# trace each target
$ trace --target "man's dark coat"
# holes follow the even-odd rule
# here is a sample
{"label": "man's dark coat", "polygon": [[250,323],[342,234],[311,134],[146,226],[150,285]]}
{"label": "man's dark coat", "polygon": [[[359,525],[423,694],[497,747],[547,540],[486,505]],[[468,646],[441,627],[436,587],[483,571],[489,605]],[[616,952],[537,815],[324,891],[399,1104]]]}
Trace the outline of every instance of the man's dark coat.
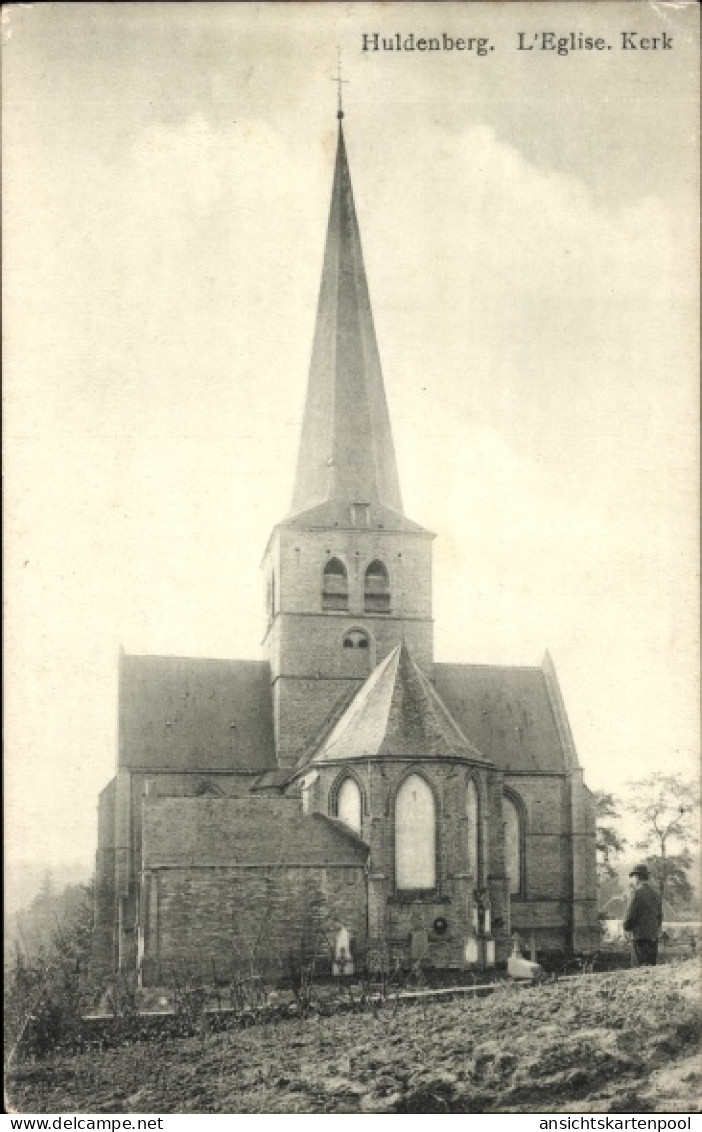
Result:
{"label": "man's dark coat", "polygon": [[623,926],[624,930],[632,933],[634,939],[656,940],[662,923],[662,903],[659,894],[645,881],[635,888],[624,917]]}

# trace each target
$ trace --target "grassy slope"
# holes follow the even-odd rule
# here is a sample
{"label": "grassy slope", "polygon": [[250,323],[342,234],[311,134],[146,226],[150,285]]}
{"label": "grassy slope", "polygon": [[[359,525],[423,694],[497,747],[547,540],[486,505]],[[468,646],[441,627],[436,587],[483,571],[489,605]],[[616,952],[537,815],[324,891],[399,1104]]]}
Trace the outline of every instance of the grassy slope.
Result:
{"label": "grassy slope", "polygon": [[195,1112],[245,1113],[468,1112],[695,1112],[702,1079],[695,1047],[700,1035],[698,965],[692,960],[669,966],[593,976],[527,989],[506,985],[486,999],[406,1004],[369,1013],[283,1022],[270,1026],[184,1039],[170,1039],[19,1064],[6,1084],[16,1112],[144,1113]]}

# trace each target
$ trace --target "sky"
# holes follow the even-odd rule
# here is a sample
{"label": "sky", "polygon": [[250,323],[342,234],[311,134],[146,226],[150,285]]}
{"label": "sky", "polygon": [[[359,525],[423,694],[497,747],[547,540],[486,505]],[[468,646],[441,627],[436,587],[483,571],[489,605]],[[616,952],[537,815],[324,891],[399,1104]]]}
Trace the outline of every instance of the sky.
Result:
{"label": "sky", "polygon": [[[6,862],[92,864],[98,794],[115,770],[118,648],[134,653],[257,658],[265,624],[260,561],[271,527],[289,511],[333,172],[337,46],[342,48],[346,139],[406,513],[434,532],[435,659],[466,663],[539,664],[547,647],[554,658],[585,777],[591,788],[623,793],[629,781],[658,770],[698,773],[698,235],[698,15],[695,4],[390,4],[26,4],[3,9],[4,164],[5,794]],[[363,52],[363,34],[488,37],[492,52]],[[612,51],[516,51],[516,43],[547,31],[606,36]],[[621,50],[621,31],[673,37],[670,50]]]}

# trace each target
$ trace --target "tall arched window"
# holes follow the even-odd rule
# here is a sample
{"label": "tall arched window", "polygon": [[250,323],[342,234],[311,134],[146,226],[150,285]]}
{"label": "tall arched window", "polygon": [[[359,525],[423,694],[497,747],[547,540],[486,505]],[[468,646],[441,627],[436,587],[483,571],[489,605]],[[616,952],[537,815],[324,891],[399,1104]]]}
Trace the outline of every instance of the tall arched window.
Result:
{"label": "tall arched window", "polygon": [[337,793],[336,801],[337,817],[356,833],[360,835],[361,831],[362,798],[360,789],[357,783],[353,778],[347,776],[342,783]]}
{"label": "tall arched window", "polygon": [[523,881],[522,820],[520,811],[517,805],[511,798],[503,796],[503,814],[505,845],[505,867],[508,878],[510,895],[521,895],[523,890]]}
{"label": "tall arched window", "polygon": [[410,774],[402,784],[395,799],[395,854],[396,886],[398,890],[413,891],[434,889],[436,885],[436,820],[434,796],[427,782],[418,774]]}
{"label": "tall arched window", "polygon": [[364,608],[366,612],[388,612],[390,608],[390,596],[389,577],[387,569],[381,561],[375,560],[366,568],[364,580]]}
{"label": "tall arched window", "polygon": [[327,562],[324,568],[323,577],[322,608],[326,610],[348,610],[348,581],[346,568],[343,562],[338,558],[332,557]]}
{"label": "tall arched window", "polygon": [[479,878],[479,805],[477,788],[474,780],[470,778],[467,785],[466,800],[468,867],[470,873],[475,880],[477,885]]}

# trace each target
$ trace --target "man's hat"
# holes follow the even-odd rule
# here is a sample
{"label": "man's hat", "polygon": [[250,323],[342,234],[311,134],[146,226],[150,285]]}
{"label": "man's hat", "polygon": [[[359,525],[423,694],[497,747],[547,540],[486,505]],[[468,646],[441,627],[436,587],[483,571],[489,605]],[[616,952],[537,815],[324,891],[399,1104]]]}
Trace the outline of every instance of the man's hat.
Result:
{"label": "man's hat", "polygon": [[633,868],[629,874],[629,876],[636,876],[643,880],[649,880],[649,870],[647,866],[643,864],[638,864]]}

